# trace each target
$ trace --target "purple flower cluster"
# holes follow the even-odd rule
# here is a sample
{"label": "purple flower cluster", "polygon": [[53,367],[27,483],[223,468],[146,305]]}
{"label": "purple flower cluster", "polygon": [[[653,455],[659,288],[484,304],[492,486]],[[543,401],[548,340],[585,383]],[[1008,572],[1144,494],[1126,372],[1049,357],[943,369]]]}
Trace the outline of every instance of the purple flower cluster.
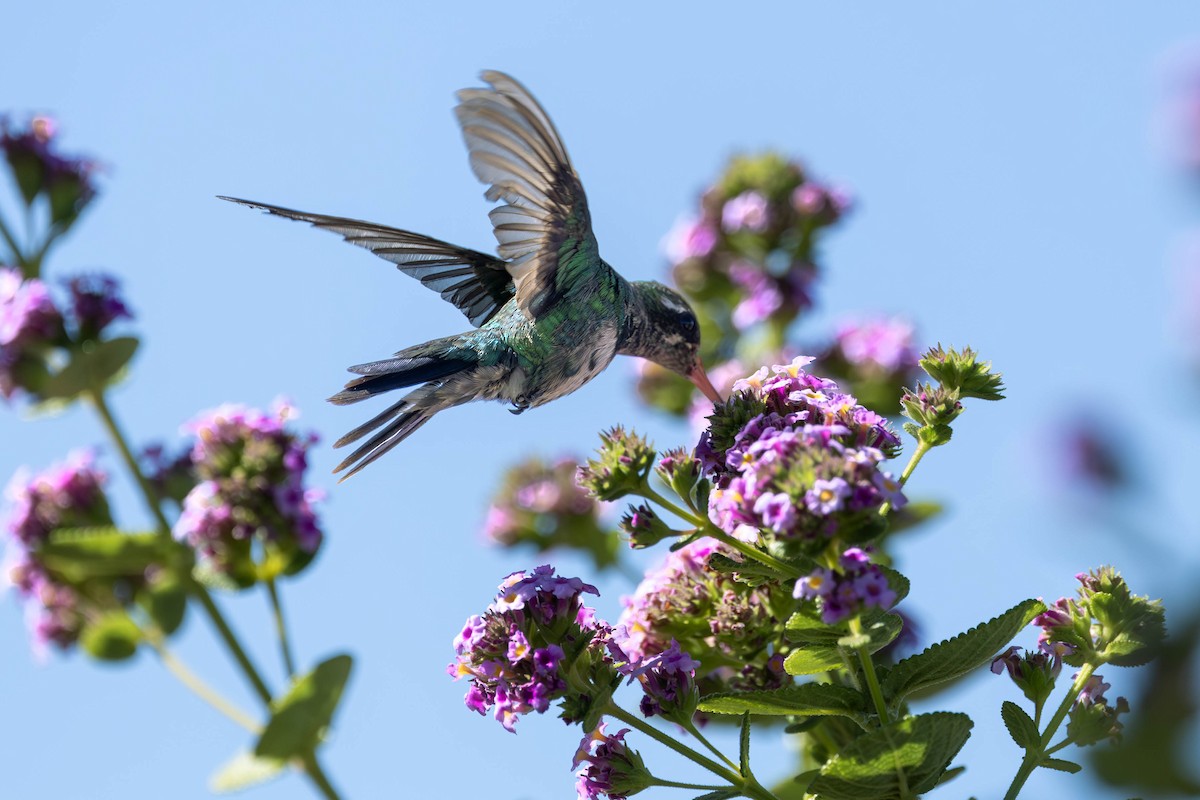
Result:
{"label": "purple flower cluster", "polygon": [[92,274],[73,277],[67,281],[73,318],[79,339],[96,339],[113,322],[119,319],[132,319],[133,315],[120,296],[118,279],[108,274]]}
{"label": "purple flower cluster", "polygon": [[649,785],[649,775],[640,756],[625,745],[624,738],[629,729],[623,729],[612,735],[606,734],[605,723],[601,722],[596,729],[583,737],[572,764],[572,769],[577,769],[586,762],[586,766],[578,774],[576,786],[578,800],[596,800],[603,796],[613,800],[621,800]]}
{"label": "purple flower cluster", "polygon": [[544,565],[530,573],[518,572],[507,577],[500,585],[497,597],[484,614],[470,617],[453,641],[457,659],[447,667],[447,672],[456,679],[466,676],[472,680],[465,697],[465,706],[483,715],[490,711],[503,727],[513,733],[520,714],[546,711],[552,702],[564,696],[569,688],[565,678],[564,650],[559,642],[576,642],[597,629],[593,610],[580,602],[583,593],[598,594],[597,590],[579,579],[556,576],[552,567]]}
{"label": "purple flower cluster", "polygon": [[323,537],[312,506],[323,493],[303,487],[308,448],[317,440],[313,434],[301,436],[286,429],[286,422],[296,414],[290,406],[279,403],[270,414],[238,405],[225,405],[203,415],[183,428],[196,437],[191,453],[192,468],[199,482],[184,499],[182,512],[174,527],[174,536],[195,549],[202,561],[246,587],[256,580],[253,542],[257,540],[282,557],[288,568],[302,566],[319,548]]}
{"label": "purple flower cluster", "polygon": [[641,684],[643,692],[640,709],[644,716],[649,717],[657,715],[682,723],[691,719],[698,701],[698,692],[694,676],[701,663],[681,650],[677,641],[672,640],[667,650],[635,664],[630,664],[625,671],[630,677],[631,681],[635,679]]}
{"label": "purple flower cluster", "polygon": [[501,489],[489,508],[484,525],[484,537],[490,541],[505,546],[511,546],[523,541],[532,541],[543,550],[555,545],[556,533],[571,526],[579,517],[594,520],[599,505],[576,482],[577,461],[572,458],[562,458],[548,465],[537,458],[525,461],[510,470]]}
{"label": "purple flower cluster", "polygon": [[768,530],[781,539],[808,539],[836,534],[844,524],[860,521],[886,501],[899,508],[905,501],[897,480],[878,466],[900,443],[883,418],[858,404],[853,396],[841,393],[835,382],[808,374],[803,369],[812,359],[799,356],[788,365],[775,365],[769,375],[766,367],[734,385],[735,396],[712,416],[713,424],[702,437],[696,454],[717,479],[717,486],[710,495],[709,516],[719,528],[744,541],[757,541],[760,530]]}
{"label": "purple flower cluster", "polygon": [[[632,668],[655,663],[653,659],[673,650],[707,654],[714,661],[701,671],[699,681],[704,694],[731,689],[777,688],[788,678],[772,659],[773,635],[778,623],[771,610],[791,604],[781,588],[768,585],[753,587],[734,579],[734,575],[713,570],[706,565],[712,554],[730,555],[730,551],[707,537],[670,553],[659,567],[648,572],[631,597],[621,598],[625,607],[614,629],[613,642]],[[688,664],[688,671],[701,668],[691,666],[692,658],[681,655],[666,659],[665,664]],[[741,664],[740,669],[720,665]]]}
{"label": "purple flower cluster", "polygon": [[17,372],[22,364],[61,337],[63,326],[62,317],[55,304],[45,283],[37,279],[25,279],[17,268],[0,266],[0,394],[9,400],[21,385]]}
{"label": "purple flower cluster", "polygon": [[817,602],[823,622],[833,625],[872,607],[888,610],[896,601],[897,596],[888,583],[886,576],[878,566],[870,562],[869,555],[861,548],[850,548],[840,556],[837,569],[819,568],[796,582],[793,597]]}
{"label": "purple flower cluster", "polygon": [[901,319],[881,317],[858,322],[844,322],[836,329],[834,353],[851,365],[862,369],[885,373],[909,373],[917,367],[919,356],[914,340],[914,329],[911,323]]}
{"label": "purple flower cluster", "polygon": [[57,223],[70,222],[95,195],[95,187],[92,180],[97,165],[90,159],[65,156],[57,150],[57,124],[51,117],[34,115],[25,129],[13,129],[7,119],[0,118],[0,149],[14,170],[20,190],[27,203],[43,192],[50,196],[52,221]]}
{"label": "purple flower cluster", "polygon": [[35,646],[40,648],[51,642],[65,649],[76,641],[84,621],[79,609],[80,598],[72,588],[56,578],[39,559],[39,548],[56,529],[111,525],[112,521],[103,487],[107,476],[95,468],[92,456],[85,452],[72,453],[66,463],[32,476],[23,471],[15,475],[6,492],[12,507],[4,527],[11,538],[7,561],[7,577],[26,601],[27,614]]}

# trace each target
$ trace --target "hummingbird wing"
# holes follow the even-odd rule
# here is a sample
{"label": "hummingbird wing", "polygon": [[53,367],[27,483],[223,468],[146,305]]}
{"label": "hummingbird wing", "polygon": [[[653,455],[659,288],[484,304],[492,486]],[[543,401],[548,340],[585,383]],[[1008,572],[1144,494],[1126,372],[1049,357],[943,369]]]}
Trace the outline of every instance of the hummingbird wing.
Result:
{"label": "hummingbird wing", "polygon": [[514,79],[500,72],[484,71],[480,77],[492,87],[460,90],[455,112],[462,129],[475,176],[490,186],[486,198],[507,202],[489,212],[499,244],[498,250],[515,282],[517,303],[534,319],[555,298],[576,284],[592,277],[600,261],[584,190],[551,119],[530,93]]}
{"label": "hummingbird wing", "polygon": [[222,196],[218,198],[287,218],[310,223],[317,228],[337,233],[350,243],[367,249],[398,266],[401,271],[416,278],[461,310],[475,327],[482,325],[514,296],[514,284],[505,262],[490,255],[457,246],[419,234],[359,220],[302,212],[258,202]]}

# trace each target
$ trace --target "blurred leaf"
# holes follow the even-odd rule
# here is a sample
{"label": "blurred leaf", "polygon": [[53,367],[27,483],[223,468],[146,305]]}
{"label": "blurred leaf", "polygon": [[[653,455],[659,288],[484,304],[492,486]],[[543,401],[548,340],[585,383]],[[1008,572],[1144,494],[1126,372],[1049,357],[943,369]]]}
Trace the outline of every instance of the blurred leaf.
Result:
{"label": "blurred leaf", "polygon": [[713,694],[703,698],[698,706],[701,711],[720,714],[735,714],[816,716],[841,715],[853,718],[865,718],[866,701],[862,693],[850,687],[821,683],[807,683],[777,689]]}
{"label": "blurred leaf", "polygon": [[44,382],[41,394],[42,399],[73,398],[90,389],[101,389],[110,384],[136,353],[140,341],[132,337],[121,337],[98,342],[86,342],[77,350],[73,351],[71,359],[65,367]]}
{"label": "blurred leaf", "polygon": [[175,576],[165,572],[155,578],[150,585],[138,593],[138,601],[159,629],[165,634],[174,633],[182,624],[187,606],[187,591],[183,583]]}
{"label": "blurred leaf", "polygon": [[746,711],[742,715],[740,726],[739,749],[739,767],[740,773],[744,776],[751,775],[750,766],[750,712]]}
{"label": "blurred leaf", "polygon": [[237,791],[263,783],[276,777],[284,770],[287,763],[278,759],[260,757],[248,752],[244,752],[237,755],[218,770],[210,780],[209,787],[212,792],[219,793]]}
{"label": "blurred leaf", "polygon": [[1200,653],[1200,608],[1195,608],[1177,635],[1168,639],[1150,668],[1151,672],[1143,682],[1143,691],[1135,702],[1120,745],[1096,747],[1090,760],[1095,772],[1108,785],[1123,787],[1148,794],[1181,794],[1200,797],[1200,778],[1194,753],[1182,747],[1196,719],[1198,706],[1197,687],[1194,678]]}
{"label": "blurred leaf", "polygon": [[[820,776],[809,786],[809,791],[825,800],[889,800],[915,796],[935,787],[951,761],[969,737],[973,722],[964,714],[939,712],[907,718],[859,737],[845,747],[822,767]],[[899,774],[902,770],[907,790],[902,793]]]}
{"label": "blurred leaf", "polygon": [[1006,700],[1001,705],[1001,715],[1004,723],[1015,743],[1023,749],[1039,748],[1036,752],[1040,752],[1040,734],[1034,721],[1024,710],[1014,703]]}
{"label": "blurred leaf", "polygon": [[175,543],[167,543],[154,532],[125,533],[114,527],[93,528],[73,528],[56,530],[38,549],[39,556],[49,569],[75,581],[96,577],[142,576],[149,567],[167,564],[169,551]]}
{"label": "blurred leaf", "polygon": [[911,501],[899,510],[892,510],[888,515],[889,526],[888,533],[892,534],[904,531],[917,526],[939,515],[944,511],[944,507],[941,503],[930,501]]}
{"label": "blurred leaf", "polygon": [[309,673],[296,679],[291,688],[283,697],[271,703],[272,714],[255,748],[255,756],[285,760],[306,756],[316,749],[335,712],[352,667],[352,657],[344,654],[327,659]]}
{"label": "blurred leaf", "polygon": [[87,653],[98,660],[107,661],[119,661],[128,659],[134,655],[142,639],[142,631],[124,611],[113,611],[89,621],[81,633],[80,644]]}
{"label": "blurred leaf", "polygon": [[955,637],[931,646],[921,653],[898,662],[883,681],[883,689],[890,702],[896,703],[911,692],[961,676],[988,662],[1026,626],[1046,606],[1040,601],[1031,599],[1022,602],[1002,614]]}
{"label": "blurred leaf", "polygon": [[707,566],[717,572],[728,574],[736,574],[736,578],[741,582],[754,586],[787,580],[789,576],[770,566],[748,558],[743,561],[739,561],[719,553],[714,553],[708,559]]}

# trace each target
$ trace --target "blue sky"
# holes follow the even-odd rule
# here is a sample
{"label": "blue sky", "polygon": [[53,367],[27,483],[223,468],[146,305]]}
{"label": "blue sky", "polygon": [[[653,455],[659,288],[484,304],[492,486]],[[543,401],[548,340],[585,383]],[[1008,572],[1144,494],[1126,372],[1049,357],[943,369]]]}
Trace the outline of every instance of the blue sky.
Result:
{"label": "blue sky", "polygon": [[[952,635],[1028,596],[1067,594],[1075,572],[1113,560],[1137,590],[1180,603],[1196,592],[1183,576],[1200,554],[1183,455],[1198,443],[1195,387],[1181,365],[1178,270],[1171,257],[1200,215],[1152,142],[1165,51],[1200,35],[1194,7],[1180,1],[1136,9],[1112,3],[965,10],[930,4],[849,7],[693,4],[687,9],[569,3],[491,4],[72,4],[16,4],[4,11],[0,104],[17,115],[42,110],[60,118],[66,149],[89,152],[107,164],[101,197],[49,266],[51,276],[98,267],[120,272],[146,342],[130,379],[114,393],[113,406],[137,440],[171,437],[195,413],[229,400],[264,406],[280,393],[291,397],[328,444],[364,415],[323,403],[345,380],[344,368],[464,327],[460,313],[385,264],[326,235],[214,200],[219,193],[392,224],[486,251],[493,245],[484,202],[451,114],[453,95],[486,67],[509,71],[533,90],[555,119],[587,189],[603,256],[630,279],[661,278],[660,239],[731,153],[772,146],[803,160],[816,175],[852,188],[859,207],[826,244],[817,313],[799,332],[811,340],[844,313],[888,310],[913,317],[925,342],[971,343],[1007,375],[1008,401],[969,408],[951,445],[925,460],[909,494],[945,501],[950,512],[906,542],[899,565],[914,581],[908,604],[931,639]],[[523,720],[516,738],[461,707],[463,687],[442,674],[460,621],[484,606],[500,577],[531,562],[482,547],[477,531],[502,467],[527,453],[588,452],[599,429],[625,421],[670,447],[688,433],[635,403],[629,363],[618,363],[579,393],[517,418],[490,404],[443,414],[373,468],[337,488],[326,475],[339,458],[325,443],[312,456],[314,479],[331,490],[323,515],[329,538],[317,568],[284,589],[302,662],[347,649],[359,659],[325,760],[346,797],[488,795],[543,800],[572,793],[569,764],[578,736],[550,717]],[[0,749],[6,796],[85,800],[207,797],[206,777],[249,740],[182,689],[148,656],[131,665],[101,668],[74,656],[39,665],[28,654],[20,611],[10,597],[0,604]],[[1148,558],[1143,544],[1107,534],[1101,514],[1080,520],[1054,504],[1050,426],[1087,403],[1129,423],[1136,459],[1150,470],[1151,535],[1178,554],[1171,564]],[[41,468],[80,445],[100,445],[123,521],[134,527],[146,520],[96,422],[81,410],[34,422],[0,408],[0,479],[25,463]],[[973,714],[977,728],[959,760],[970,769],[947,794],[999,796],[1019,755],[1000,727],[998,705],[1014,693],[1007,683],[981,675],[943,696],[946,706]],[[248,707],[252,703],[198,618],[189,621],[177,649],[200,672]],[[224,598],[239,628],[276,684],[280,678],[261,597]],[[1037,775],[1028,795],[1088,794],[1080,778]],[[777,733],[764,731],[754,745],[767,775],[788,763]],[[304,796],[308,789],[291,776],[253,793],[260,800]],[[629,585],[602,582],[601,613],[614,617]],[[1109,676],[1117,692],[1132,692],[1130,674]],[[587,565],[564,558],[565,572],[584,572]],[[670,760],[646,744],[652,765]]]}

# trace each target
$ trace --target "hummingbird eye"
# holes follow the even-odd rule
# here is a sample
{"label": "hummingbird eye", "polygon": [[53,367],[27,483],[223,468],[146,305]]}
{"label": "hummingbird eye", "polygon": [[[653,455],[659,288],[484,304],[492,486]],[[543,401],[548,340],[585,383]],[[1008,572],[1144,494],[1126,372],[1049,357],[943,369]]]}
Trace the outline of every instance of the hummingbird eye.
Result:
{"label": "hummingbird eye", "polygon": [[680,316],[680,328],[687,334],[691,334],[695,332],[698,326],[696,318],[692,314],[688,313]]}

